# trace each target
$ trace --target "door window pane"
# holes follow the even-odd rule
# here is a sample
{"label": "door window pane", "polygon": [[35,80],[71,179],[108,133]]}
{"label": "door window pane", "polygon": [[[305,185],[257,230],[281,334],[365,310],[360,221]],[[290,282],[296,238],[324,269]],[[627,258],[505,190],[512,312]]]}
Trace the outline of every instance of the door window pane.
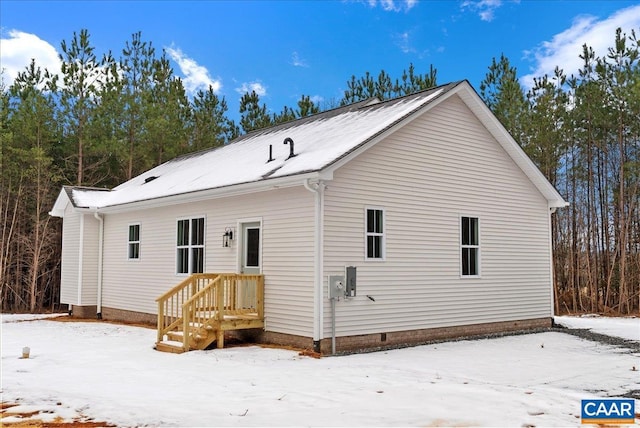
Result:
{"label": "door window pane", "polygon": [[246,267],[259,267],[259,256],[260,234],[260,228],[246,228]]}

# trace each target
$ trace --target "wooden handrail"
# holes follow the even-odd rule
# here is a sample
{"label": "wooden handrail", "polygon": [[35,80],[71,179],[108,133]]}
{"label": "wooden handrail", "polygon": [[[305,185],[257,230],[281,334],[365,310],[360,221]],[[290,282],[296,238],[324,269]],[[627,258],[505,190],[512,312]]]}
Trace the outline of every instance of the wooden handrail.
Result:
{"label": "wooden handrail", "polygon": [[182,281],[171,289],[160,296],[154,301],[158,302],[164,300],[186,286],[186,285],[191,284],[191,282],[194,278],[201,279],[212,279],[221,274],[213,273],[200,273],[198,274],[193,274]]}

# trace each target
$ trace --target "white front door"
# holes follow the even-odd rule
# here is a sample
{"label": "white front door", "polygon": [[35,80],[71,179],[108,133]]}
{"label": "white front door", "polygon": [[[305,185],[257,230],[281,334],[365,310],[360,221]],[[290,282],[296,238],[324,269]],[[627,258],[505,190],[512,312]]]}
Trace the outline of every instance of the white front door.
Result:
{"label": "white front door", "polygon": [[261,251],[261,231],[260,222],[251,222],[249,223],[242,223],[241,227],[242,235],[241,262],[241,273],[248,274],[261,274],[261,260],[262,256]]}

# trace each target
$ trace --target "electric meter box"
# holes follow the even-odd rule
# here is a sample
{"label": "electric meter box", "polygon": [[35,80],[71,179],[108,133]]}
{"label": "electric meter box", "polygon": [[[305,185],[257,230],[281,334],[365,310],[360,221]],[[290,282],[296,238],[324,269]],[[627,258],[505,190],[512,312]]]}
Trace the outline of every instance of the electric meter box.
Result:
{"label": "electric meter box", "polygon": [[329,299],[339,299],[345,297],[345,279],[343,275],[330,275],[328,280],[329,292]]}
{"label": "electric meter box", "polygon": [[338,299],[348,297],[356,297],[356,267],[352,266],[347,266],[345,269],[345,275],[330,275],[328,278],[328,295],[329,299]]}

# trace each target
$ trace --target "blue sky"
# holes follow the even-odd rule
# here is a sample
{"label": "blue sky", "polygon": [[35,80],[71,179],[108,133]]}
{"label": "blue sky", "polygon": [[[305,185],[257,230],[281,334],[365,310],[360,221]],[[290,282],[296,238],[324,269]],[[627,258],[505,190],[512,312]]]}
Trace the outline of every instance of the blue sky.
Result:
{"label": "blue sky", "polygon": [[248,89],[255,89],[272,111],[279,112],[285,105],[294,106],[300,95],[305,94],[326,105],[340,99],[351,75],[358,77],[369,71],[376,76],[382,68],[395,78],[412,62],[419,73],[426,73],[432,63],[438,72],[438,84],[467,78],[477,90],[493,58],[504,53],[517,68],[524,86],[529,87],[532,77],[552,72],[557,64],[571,75],[580,66],[580,46],[586,42],[603,55],[614,38],[615,28],[620,26],[628,32],[634,28],[640,37],[640,1],[509,1],[505,0],[425,1],[410,0],[322,1],[86,1],[57,1],[1,0],[0,5],[0,58],[5,84],[10,84],[16,74],[34,57],[40,65],[54,71],[60,68],[56,56],[62,40],[71,40],[74,31],[87,28],[97,52],[101,54],[111,50],[116,57],[134,32],[141,31],[143,39],[152,42],[156,49],[166,49],[172,59],[175,73],[184,79],[186,88],[191,92],[213,85],[219,95],[227,99],[231,117],[236,118],[240,95]]}

